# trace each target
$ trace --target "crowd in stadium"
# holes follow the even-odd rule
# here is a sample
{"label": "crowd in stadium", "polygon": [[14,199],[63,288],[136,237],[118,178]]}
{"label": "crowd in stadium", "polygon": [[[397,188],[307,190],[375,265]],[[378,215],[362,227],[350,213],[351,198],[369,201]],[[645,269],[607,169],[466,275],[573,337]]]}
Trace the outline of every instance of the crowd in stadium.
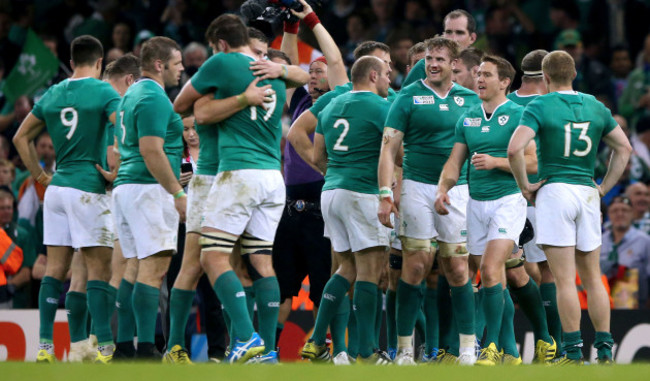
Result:
{"label": "crowd in stadium", "polygon": [[[488,365],[521,363],[512,326],[515,307],[523,311],[535,330],[535,362],[578,363],[582,361],[580,326],[573,307],[590,310],[600,363],[612,362],[609,309],[650,309],[650,30],[644,29],[650,10],[645,1],[419,0],[364,0],[296,1],[289,20],[269,25],[242,17],[242,1],[0,0],[0,219],[4,252],[0,261],[0,309],[40,308],[41,324],[38,361],[53,362],[52,326],[57,308],[67,309],[71,341],[70,361],[110,362],[121,359],[160,359],[173,363],[190,363],[185,328],[192,305],[199,302],[208,333],[208,356],[216,361],[278,363],[276,346],[304,278],[308,276],[316,326],[300,355],[312,361],[410,365],[420,361]],[[586,193],[592,219],[598,218],[597,233],[577,223],[577,240],[556,232],[543,235],[551,254],[534,245],[538,227],[530,203],[537,191],[534,175],[552,175],[539,158],[546,138],[520,133],[519,124],[531,130],[567,103],[576,106],[575,119],[594,117],[591,122],[566,124],[556,149],[561,157],[576,157],[567,182],[604,193],[595,198]],[[59,61],[52,74],[24,92],[12,77],[39,70],[26,49],[32,39]],[[556,100],[551,113],[534,101],[535,97],[550,92],[566,96],[571,90],[590,95],[579,102]],[[470,226],[470,213],[495,213],[508,223],[494,231]],[[498,126],[510,129],[501,146],[481,146],[470,130],[486,133]],[[579,251],[573,264],[545,259],[568,246]],[[79,119],[97,129],[71,146]],[[567,199],[567,193],[550,194],[562,176],[542,186],[547,198]],[[156,346],[156,320],[159,313],[166,343]],[[387,348],[378,348],[385,306]],[[285,9],[295,2],[268,0],[269,8]],[[424,132],[424,125],[442,125],[449,133]],[[599,235],[598,249],[579,237]],[[81,203],[95,205],[83,214],[75,212]],[[563,226],[553,219],[542,233]],[[78,164],[98,156],[97,167]],[[423,348],[414,348],[414,330]],[[506,198],[505,205],[483,206]],[[86,76],[104,80],[84,84]],[[463,227],[452,230],[460,217]],[[589,184],[579,181],[588,172]]]}

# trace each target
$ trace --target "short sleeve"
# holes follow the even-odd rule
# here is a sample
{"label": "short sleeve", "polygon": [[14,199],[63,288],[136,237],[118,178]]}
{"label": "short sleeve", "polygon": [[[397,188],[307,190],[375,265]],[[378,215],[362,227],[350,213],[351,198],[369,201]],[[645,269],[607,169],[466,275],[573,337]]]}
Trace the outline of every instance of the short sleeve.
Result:
{"label": "short sleeve", "polygon": [[377,126],[379,130],[382,135],[386,123],[384,122],[386,121],[391,107],[391,103],[387,101],[383,102],[381,102],[379,110],[379,112],[377,120]]}
{"label": "short sleeve", "polygon": [[466,139],[464,133],[465,132],[464,125],[464,121],[468,114],[469,113],[464,113],[459,119],[455,127],[455,143],[458,143],[467,144]]}
{"label": "short sleeve", "polygon": [[309,110],[317,119],[320,114],[324,109],[338,94],[334,93],[335,90],[333,90],[327,93],[326,93],[319,97]]}
{"label": "short sleeve", "polygon": [[156,136],[164,139],[166,136],[169,119],[161,116],[166,114],[165,109],[171,108],[171,105],[166,105],[159,100],[167,101],[167,98],[148,96],[140,100],[135,107],[134,115],[136,123],[136,129],[138,132],[138,138],[141,138],[145,136]]}
{"label": "short sleeve", "polygon": [[602,107],[602,112],[604,119],[605,123],[605,127],[603,131],[603,136],[605,136],[611,132],[618,126],[618,122],[613,118],[611,111],[605,106],[601,103],[600,104],[601,109]]}
{"label": "short sleeve", "polygon": [[112,113],[116,112],[121,99],[120,95],[114,90],[112,86],[106,83],[107,87],[105,87],[104,95],[106,100],[104,110],[105,110],[105,114],[108,119]]}
{"label": "short sleeve", "polygon": [[31,113],[37,118],[42,121],[44,121],[45,120],[43,107],[45,103],[48,99],[51,94],[49,89],[35,104],[32,109]]}
{"label": "short sleeve", "polygon": [[228,76],[223,76],[219,69],[223,69],[221,55],[217,54],[206,61],[199,69],[190,80],[192,85],[197,92],[203,95],[216,91],[220,84],[219,79]]}
{"label": "short sleeve", "polygon": [[519,125],[523,125],[531,128],[537,135],[541,123],[539,114],[538,109],[539,111],[539,105],[538,107],[539,102],[533,101],[527,105],[521,117]]}
{"label": "short sleeve", "polygon": [[322,120],[321,116],[320,118],[319,116],[317,124],[315,131],[317,133],[323,135]]}
{"label": "short sleeve", "polygon": [[410,117],[410,106],[411,96],[404,94],[400,94],[395,100],[392,104],[386,118],[385,122],[385,126],[395,129],[404,133],[406,130],[409,123]]}

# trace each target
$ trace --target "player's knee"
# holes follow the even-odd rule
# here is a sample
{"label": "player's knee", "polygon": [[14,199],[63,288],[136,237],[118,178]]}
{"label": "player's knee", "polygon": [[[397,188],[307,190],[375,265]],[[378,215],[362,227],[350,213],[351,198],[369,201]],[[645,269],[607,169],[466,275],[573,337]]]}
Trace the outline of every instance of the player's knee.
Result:
{"label": "player's knee", "polygon": [[429,251],[431,247],[431,241],[426,239],[418,239],[401,236],[400,238],[402,245],[403,250],[411,252],[416,251]]}
{"label": "player's knee", "polygon": [[208,232],[206,233],[201,233],[201,237],[199,239],[199,244],[201,248],[201,253],[212,252],[220,252],[229,254],[232,253],[234,247],[236,242],[236,237],[224,232]]}

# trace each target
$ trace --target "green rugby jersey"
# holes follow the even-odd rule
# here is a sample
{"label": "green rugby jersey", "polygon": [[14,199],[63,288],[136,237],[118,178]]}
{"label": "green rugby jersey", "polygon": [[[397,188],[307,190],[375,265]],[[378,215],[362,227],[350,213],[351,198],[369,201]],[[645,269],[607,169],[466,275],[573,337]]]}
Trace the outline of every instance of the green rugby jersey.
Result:
{"label": "green rugby jersey", "polygon": [[352,91],[335,98],[320,114],[316,132],[324,136],[328,158],[326,175],[323,190],[338,189],[344,189],[361,193],[378,194],[378,183],[377,170],[384,126],[384,121],[390,107],[390,103],[378,95],[368,91]]}
{"label": "green rugby jersey", "polygon": [[129,184],[154,184],[158,182],[149,171],[140,152],[139,139],[146,136],[156,136],[164,139],[163,148],[175,176],[179,179],[183,148],[182,136],[183,128],[181,117],[173,110],[172,104],[162,86],[154,80],[147,78],[143,78],[129,87],[119,105],[115,132],[119,148],[121,163],[114,185]]}
{"label": "green rugby jersey", "polygon": [[540,179],[544,179],[549,183],[562,183],[594,186],[593,180],[597,151],[601,138],[611,132],[617,125],[610,112],[604,105],[593,96],[582,93],[572,92],[555,92],[540,96],[528,104],[524,111],[520,123],[534,130],[539,138],[538,174]]}
{"label": "green rugby jersey", "polygon": [[119,94],[107,83],[94,78],[87,77],[78,79],[68,79],[51,87],[35,105],[32,112],[35,117],[45,122],[55,150],[57,168],[50,185],[74,188],[82,191],[101,194],[105,194],[105,181],[101,174],[96,170],[95,165],[105,163],[106,149],[106,126],[112,113],[116,111],[120,98]]}
{"label": "green rugby jersey", "polygon": [[[472,106],[480,103],[478,96],[473,92],[457,84],[453,84],[447,95],[443,99],[427,85],[424,80],[420,80],[402,89],[396,100],[392,103],[385,125],[400,131],[404,133],[404,147],[403,178],[429,184],[437,185],[442,169],[450,154],[455,142],[455,126],[461,116]],[[466,164],[462,169],[458,184],[466,184]]]}
{"label": "green rugby jersey", "polygon": [[[320,96],[310,109],[309,109],[316,118],[318,118],[320,113],[333,99],[342,94],[344,94],[352,90],[353,87],[352,82],[348,82],[347,84],[338,86],[334,89]],[[387,99],[391,103],[397,98],[397,93],[391,88],[389,88],[389,93]]]}
{"label": "green rugby jersey", "polygon": [[[482,104],[471,107],[459,120],[456,126],[456,142],[466,144],[470,158],[475,153],[488,155],[499,158],[506,158],[509,141],[518,124],[524,109],[520,106],[508,100],[496,108],[488,120]],[[468,180],[470,197],[475,200],[483,201],[490,200],[495,200],[508,195],[521,192],[512,174],[499,169],[485,170],[477,170],[473,165],[469,164]]]}
{"label": "green rugby jersey", "polygon": [[[507,98],[519,105],[525,107],[532,101],[540,95],[538,94],[524,96],[520,96],[516,90],[507,95]],[[539,177],[538,174],[528,174],[528,179],[531,184],[539,181]],[[539,140],[538,136],[535,136],[534,140],[536,144],[536,152],[538,158],[540,154],[539,145]]]}
{"label": "green rugby jersey", "polygon": [[403,88],[413,83],[426,78],[425,60],[426,59],[422,58],[412,67],[407,76],[403,82],[402,87]]}
{"label": "green rugby jersey", "polygon": [[[212,135],[214,142],[207,143],[213,150],[204,145],[200,148],[199,163],[206,156],[211,159],[209,164],[201,163],[201,174],[209,174],[208,169],[218,162],[218,172],[247,169],[269,169],[280,170],[281,161],[280,142],[282,135],[281,117],[286,99],[286,83],[280,79],[269,79],[260,82],[258,86],[270,84],[275,92],[266,109],[261,106],[253,106],[245,108],[218,124],[218,136]],[[208,60],[191,79],[193,87],[201,94],[215,92],[215,99],[223,99],[241,94],[255,78],[249,67],[254,58],[242,53],[234,52],[217,54]],[[200,141],[207,134],[199,135]]]}

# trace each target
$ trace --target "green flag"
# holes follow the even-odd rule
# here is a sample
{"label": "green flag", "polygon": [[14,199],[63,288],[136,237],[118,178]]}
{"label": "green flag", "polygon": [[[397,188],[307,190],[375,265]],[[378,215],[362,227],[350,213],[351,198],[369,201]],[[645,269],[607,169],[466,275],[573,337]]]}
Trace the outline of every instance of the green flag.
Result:
{"label": "green flag", "polygon": [[59,61],[55,55],[47,48],[39,37],[30,29],[28,30],[24,45],[20,56],[10,73],[3,83],[2,90],[7,99],[8,103],[12,104],[19,97],[23,95],[27,95],[31,96],[35,91],[41,88],[52,78],[57,74],[59,66]]}

